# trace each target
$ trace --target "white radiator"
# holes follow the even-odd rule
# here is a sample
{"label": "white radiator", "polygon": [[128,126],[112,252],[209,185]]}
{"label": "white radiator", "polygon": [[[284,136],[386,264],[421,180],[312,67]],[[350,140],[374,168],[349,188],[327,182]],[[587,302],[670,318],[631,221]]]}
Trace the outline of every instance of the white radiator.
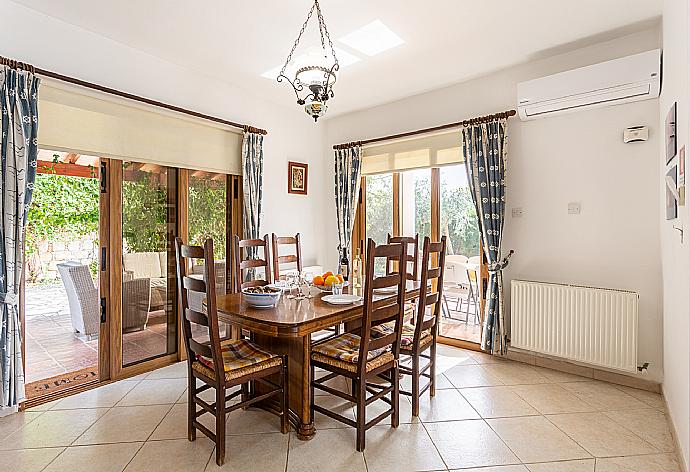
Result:
{"label": "white radiator", "polygon": [[628,291],[516,280],[511,280],[511,346],[518,348],[602,367],[631,372],[635,372],[637,367],[638,317],[638,293]]}

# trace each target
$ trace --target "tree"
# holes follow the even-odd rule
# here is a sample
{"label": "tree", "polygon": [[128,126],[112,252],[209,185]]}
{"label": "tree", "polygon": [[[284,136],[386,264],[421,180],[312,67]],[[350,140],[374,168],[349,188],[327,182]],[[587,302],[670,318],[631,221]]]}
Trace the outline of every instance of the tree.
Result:
{"label": "tree", "polygon": [[188,214],[189,224],[189,238],[190,244],[201,245],[209,238],[213,239],[214,245],[214,258],[224,260],[226,251],[226,216],[225,212],[226,202],[226,180],[216,181],[209,178],[201,178],[190,176],[189,181],[189,210]]}

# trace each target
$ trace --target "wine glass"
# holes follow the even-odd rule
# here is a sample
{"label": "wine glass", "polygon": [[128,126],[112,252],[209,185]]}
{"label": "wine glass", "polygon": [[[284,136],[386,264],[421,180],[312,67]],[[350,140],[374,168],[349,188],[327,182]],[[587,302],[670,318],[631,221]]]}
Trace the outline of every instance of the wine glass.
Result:
{"label": "wine glass", "polygon": [[305,284],[306,284],[307,288],[306,298],[309,299],[313,298],[312,292],[313,280],[314,276],[313,272],[309,271],[303,271],[302,274],[303,279]]}

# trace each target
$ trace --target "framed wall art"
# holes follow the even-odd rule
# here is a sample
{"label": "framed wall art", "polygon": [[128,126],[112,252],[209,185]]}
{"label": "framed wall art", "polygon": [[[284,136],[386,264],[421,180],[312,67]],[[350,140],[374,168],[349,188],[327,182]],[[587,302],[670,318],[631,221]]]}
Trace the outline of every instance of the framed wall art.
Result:
{"label": "framed wall art", "polygon": [[676,133],[677,113],[677,104],[675,101],[668,112],[665,123],[666,163],[667,164],[674,158],[677,152],[677,137]]}
{"label": "framed wall art", "polygon": [[306,195],[308,186],[308,164],[293,162],[288,162],[288,193]]}

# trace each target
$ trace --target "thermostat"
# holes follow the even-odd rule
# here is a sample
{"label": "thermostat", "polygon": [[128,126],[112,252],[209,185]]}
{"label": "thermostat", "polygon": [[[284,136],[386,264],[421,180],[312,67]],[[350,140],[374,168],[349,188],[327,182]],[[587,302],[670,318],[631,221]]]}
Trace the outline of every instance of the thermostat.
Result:
{"label": "thermostat", "polygon": [[649,132],[648,127],[644,126],[637,126],[625,129],[624,133],[623,138],[624,143],[639,142],[643,142],[647,141],[649,136]]}

